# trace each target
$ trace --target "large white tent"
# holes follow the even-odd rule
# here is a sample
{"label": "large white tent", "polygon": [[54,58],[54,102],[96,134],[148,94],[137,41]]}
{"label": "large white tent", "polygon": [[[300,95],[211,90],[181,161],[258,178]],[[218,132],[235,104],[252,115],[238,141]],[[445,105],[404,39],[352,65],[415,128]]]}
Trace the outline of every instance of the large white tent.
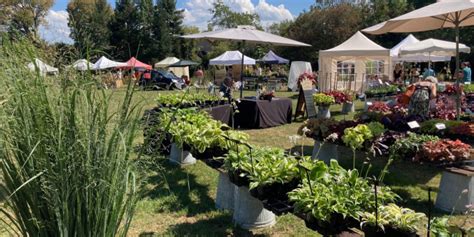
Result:
{"label": "large white tent", "polygon": [[155,68],[165,68],[172,64],[176,63],[180,61],[178,58],[174,57],[168,57],[154,64]]}
{"label": "large white tent", "polygon": [[434,54],[428,55],[430,54],[425,54],[423,53],[415,55],[400,55],[400,49],[402,48],[419,42],[419,40],[411,34],[404,39],[390,50],[390,55],[392,58],[392,62],[426,62],[430,61],[435,62],[442,62],[449,61],[451,60],[451,56],[439,56]]}
{"label": "large white tent", "polygon": [[94,64],[85,59],[80,59],[76,61],[70,66],[73,68],[80,71],[92,70],[94,68]]}
{"label": "large white tent", "polygon": [[294,91],[296,91],[298,88],[297,82],[300,75],[306,72],[308,73],[312,73],[312,67],[310,63],[309,62],[299,61],[292,61],[290,69],[288,79],[288,88]]}
{"label": "large white tent", "polygon": [[48,73],[51,74],[55,74],[59,72],[58,68],[53,67],[45,63],[39,59],[35,57],[34,62],[29,63],[27,66],[30,70],[34,71],[37,70],[42,74],[44,75]]}
{"label": "large white tent", "polygon": [[[242,53],[239,51],[226,51],[226,52],[219,56],[210,60],[209,64],[212,65],[234,65],[241,64],[242,60]],[[244,55],[244,60],[243,64],[246,65],[255,65],[256,61],[255,59],[249,57]]]}
{"label": "large white tent", "polygon": [[[377,74],[377,76],[390,78],[391,74],[389,70],[391,62],[390,57],[390,51],[372,41],[360,32],[357,32],[343,43],[331,49],[325,50],[321,50],[319,54],[319,90],[326,91],[336,89],[341,90],[350,89],[355,91],[359,91],[363,90],[366,83],[366,77]],[[345,68],[341,68],[341,65],[346,65]],[[374,68],[376,68],[377,73],[374,73]],[[345,70],[344,74],[340,73]],[[370,64],[370,68],[366,67]],[[339,65],[339,73],[338,70],[338,63]]]}
{"label": "large white tent", "polygon": [[[400,49],[400,55],[425,55],[427,54],[452,57],[456,55],[456,43],[452,42],[434,39],[432,38],[421,41],[405,46]],[[463,44],[459,44],[459,52],[470,53],[470,48]]]}
{"label": "large white tent", "polygon": [[112,68],[123,67],[127,66],[127,63],[113,61],[109,59],[104,56],[103,56],[94,64],[93,69],[95,70],[99,70]]}

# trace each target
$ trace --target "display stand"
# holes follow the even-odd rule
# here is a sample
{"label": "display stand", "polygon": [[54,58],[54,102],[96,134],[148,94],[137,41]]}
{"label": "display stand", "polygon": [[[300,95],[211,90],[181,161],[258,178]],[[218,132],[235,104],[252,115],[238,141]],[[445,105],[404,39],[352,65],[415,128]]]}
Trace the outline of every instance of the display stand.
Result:
{"label": "display stand", "polygon": [[466,206],[474,203],[474,167],[470,166],[466,166],[458,168],[448,168],[443,172],[435,205],[439,209],[449,212],[462,213],[467,210]]}
{"label": "display stand", "polygon": [[313,96],[314,91],[313,88],[312,82],[309,80],[302,80],[299,86],[299,93],[297,105],[296,107],[294,119],[295,119],[299,116],[303,116],[306,114],[308,118],[315,118],[317,115],[316,109],[314,105]]}

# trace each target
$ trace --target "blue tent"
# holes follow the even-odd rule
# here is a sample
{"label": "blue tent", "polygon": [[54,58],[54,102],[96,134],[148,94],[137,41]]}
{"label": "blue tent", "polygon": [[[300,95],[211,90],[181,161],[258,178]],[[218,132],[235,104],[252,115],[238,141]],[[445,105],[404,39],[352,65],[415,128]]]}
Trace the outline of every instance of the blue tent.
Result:
{"label": "blue tent", "polygon": [[289,60],[283,58],[277,55],[272,51],[270,50],[265,56],[258,60],[260,62],[266,63],[269,64],[288,64],[289,62]]}

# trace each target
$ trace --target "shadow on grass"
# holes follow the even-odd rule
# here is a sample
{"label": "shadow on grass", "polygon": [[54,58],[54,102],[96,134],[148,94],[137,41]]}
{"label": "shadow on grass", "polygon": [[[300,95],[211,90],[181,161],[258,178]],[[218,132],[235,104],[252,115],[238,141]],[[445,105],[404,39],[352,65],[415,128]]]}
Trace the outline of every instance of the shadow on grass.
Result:
{"label": "shadow on grass", "polygon": [[239,228],[232,223],[232,214],[229,212],[223,212],[218,215],[211,218],[205,220],[201,220],[191,223],[184,223],[175,225],[169,228],[167,234],[174,236],[236,236],[240,237],[261,236],[268,236],[264,234],[255,234],[251,231]]}
{"label": "shadow on grass", "polygon": [[[188,217],[214,210],[215,210],[215,203],[212,197],[209,196],[209,186],[197,182],[197,176],[188,169],[180,167],[181,166],[170,164],[167,160],[161,161],[162,170],[155,175],[148,178],[148,183],[156,188],[152,189],[148,189],[145,193],[145,197],[155,200],[163,200],[158,211],[167,210],[165,211],[176,212],[185,210]],[[199,168],[195,164],[192,168]]]}

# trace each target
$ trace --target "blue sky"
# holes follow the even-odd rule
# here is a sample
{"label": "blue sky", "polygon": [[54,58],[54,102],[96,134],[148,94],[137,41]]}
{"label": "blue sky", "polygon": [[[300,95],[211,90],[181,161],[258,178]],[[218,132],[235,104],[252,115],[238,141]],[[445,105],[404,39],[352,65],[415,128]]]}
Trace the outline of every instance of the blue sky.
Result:
{"label": "blue sky", "polygon": [[[314,0],[267,0],[268,3],[273,5],[277,5],[284,4],[287,9],[294,15],[297,15],[305,9],[309,9],[309,6],[315,2]],[[53,10],[57,11],[66,9],[67,3],[70,1],[62,0],[56,0],[54,7],[53,5]],[[178,0],[176,5],[180,8],[184,7],[187,0]],[[108,0],[108,1],[112,6],[115,4],[115,0]],[[258,0],[251,0],[255,5],[258,4]]]}
{"label": "blue sky", "polygon": [[[223,0],[233,11],[257,13],[260,17],[263,27],[268,26],[273,23],[288,20],[292,20],[300,14],[303,10],[307,10],[316,0]],[[70,31],[67,25],[68,19],[68,13],[65,11],[69,0],[56,0],[54,5],[45,18],[45,24],[40,27],[40,35],[49,42],[58,42],[73,43],[69,36]],[[209,10],[215,0],[178,0],[177,5],[178,9],[184,9],[184,24],[196,26],[201,29],[205,29],[211,17]],[[115,4],[115,0],[107,0],[113,7]]]}

